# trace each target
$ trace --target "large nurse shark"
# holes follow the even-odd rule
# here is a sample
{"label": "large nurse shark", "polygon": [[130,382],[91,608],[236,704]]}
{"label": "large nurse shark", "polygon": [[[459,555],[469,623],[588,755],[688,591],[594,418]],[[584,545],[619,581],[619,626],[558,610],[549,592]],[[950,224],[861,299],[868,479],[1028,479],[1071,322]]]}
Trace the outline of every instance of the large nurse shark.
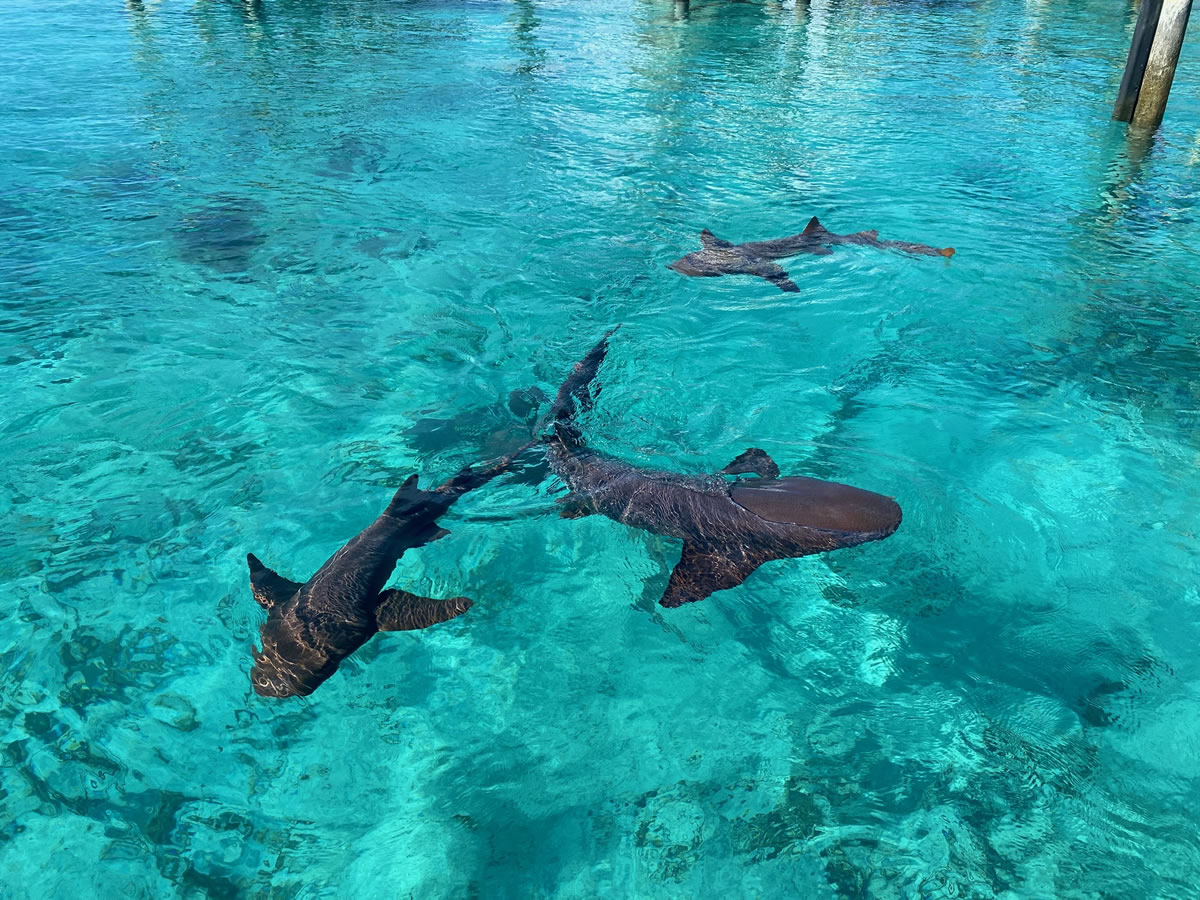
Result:
{"label": "large nurse shark", "polygon": [[950,257],[955,253],[954,248],[938,248],[922,244],[896,240],[881,240],[875,230],[846,234],[836,234],[827,230],[814,216],[801,233],[778,239],[738,244],[719,238],[706,228],[700,234],[702,249],[674,261],[667,267],[682,274],[697,277],[712,277],[737,274],[761,277],[787,292],[796,292],[800,289],[790,278],[788,272],[773,261],[804,253],[827,255],[832,253],[831,246],[841,244],[864,245],[887,249],[897,249],[911,254]]}
{"label": "large nurse shark", "polygon": [[[591,408],[594,396],[591,385],[607,352],[611,331],[580,361],[562,386],[548,413],[554,431],[545,438],[549,465],[571,490],[560,502],[564,519],[598,513],[625,525],[683,540],[682,554],[659,603],[665,607],[677,607],[739,585],[761,565],[771,560],[800,557],[886,538],[899,528],[902,510],[892,498],[853,487],[799,476],[781,477],[778,465],[762,449],[748,449],[715,475],[692,475],[641,468],[587,448],[576,420],[578,410]],[[750,475],[757,477],[728,480],[729,476]]]}
{"label": "large nurse shark", "polygon": [[340,549],[303,585],[279,576],[252,554],[247,555],[253,597],[269,614],[260,631],[262,650],[251,649],[255,660],[250,679],[255,692],[266,697],[308,696],[337,670],[339,664],[377,632],[423,629],[459,616],[473,605],[465,596],[438,600],[384,587],[402,554],[449,534],[436,523],[459,497],[508,469],[512,456],[480,471],[468,467],[432,490],[420,490],[416,474],[406,479],[382,514]]}

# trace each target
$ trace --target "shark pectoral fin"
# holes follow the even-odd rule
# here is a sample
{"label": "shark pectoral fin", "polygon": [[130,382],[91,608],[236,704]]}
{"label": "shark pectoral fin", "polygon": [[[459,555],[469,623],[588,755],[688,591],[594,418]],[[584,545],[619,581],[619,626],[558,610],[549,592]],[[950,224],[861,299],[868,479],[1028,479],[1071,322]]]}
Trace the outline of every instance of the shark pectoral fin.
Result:
{"label": "shark pectoral fin", "polygon": [[454,618],[467,611],[472,605],[472,601],[464,596],[439,601],[396,589],[387,589],[380,593],[381,602],[376,611],[376,623],[379,631],[398,631],[423,629]]}
{"label": "shark pectoral fin", "polygon": [[780,471],[778,466],[772,458],[764,451],[758,448],[749,448],[737,457],[721,471],[721,474],[755,474],[764,478],[773,479],[778,478]]}
{"label": "shark pectoral fin", "polygon": [[705,599],[714,592],[738,586],[764,562],[772,558],[769,554],[756,553],[739,547],[727,548],[716,548],[685,542],[679,563],[675,566],[660,604],[665,607],[672,608]]}
{"label": "shark pectoral fin", "polygon": [[786,292],[799,292],[799,287],[790,279],[787,271],[777,264],[767,261],[758,261],[746,269],[744,273],[764,278]]}
{"label": "shark pectoral fin", "polygon": [[700,242],[705,249],[728,248],[735,246],[732,242],[716,237],[709,229],[703,229],[700,234]]}
{"label": "shark pectoral fin", "polygon": [[247,554],[247,561],[249,566],[252,594],[255,600],[265,609],[270,610],[275,604],[284,602],[290,598],[301,588],[300,584],[287,580],[268,568],[253,554]]}

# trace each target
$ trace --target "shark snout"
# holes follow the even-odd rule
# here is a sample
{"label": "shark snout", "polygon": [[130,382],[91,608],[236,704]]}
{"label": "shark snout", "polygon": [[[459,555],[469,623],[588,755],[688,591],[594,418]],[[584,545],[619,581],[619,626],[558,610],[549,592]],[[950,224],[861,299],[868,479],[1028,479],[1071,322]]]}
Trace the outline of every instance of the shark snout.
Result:
{"label": "shark snout", "polygon": [[264,640],[264,648],[260,651],[251,646],[251,652],[255,662],[250,673],[252,687],[256,694],[266,697],[281,698],[296,696],[308,696],[338,669],[336,661],[331,667],[326,659],[297,662],[287,659],[279,652],[279,648],[268,640]]}
{"label": "shark snout", "polygon": [[695,259],[693,254],[679,259],[667,265],[668,268],[686,276],[697,277],[711,277],[722,274],[718,271],[714,270],[712,266]]}

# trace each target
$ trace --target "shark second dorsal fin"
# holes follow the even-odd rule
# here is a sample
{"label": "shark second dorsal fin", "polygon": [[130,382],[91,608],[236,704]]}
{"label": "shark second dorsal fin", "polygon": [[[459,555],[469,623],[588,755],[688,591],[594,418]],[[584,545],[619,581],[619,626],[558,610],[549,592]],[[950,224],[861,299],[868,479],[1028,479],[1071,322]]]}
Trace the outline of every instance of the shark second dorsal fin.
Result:
{"label": "shark second dorsal fin", "polygon": [[379,631],[419,630],[455,618],[468,610],[472,605],[472,601],[464,596],[443,600],[437,600],[420,596],[399,589],[388,589],[380,593],[381,601],[376,611],[376,623]]}
{"label": "shark second dorsal fin", "polygon": [[385,511],[385,515],[396,516],[403,515],[411,509],[413,505],[422,501],[427,493],[418,488],[418,476],[414,473],[406,479],[394,495]]}
{"label": "shark second dorsal fin", "polygon": [[716,237],[709,229],[703,229],[700,233],[700,241],[704,249],[727,248],[734,246],[732,242]]}
{"label": "shark second dorsal fin", "polygon": [[255,600],[265,609],[270,610],[274,605],[287,601],[303,586],[283,578],[268,568],[253,554],[247,554],[247,561],[249,566],[252,594]]}
{"label": "shark second dorsal fin", "polygon": [[721,470],[721,474],[754,474],[764,478],[773,479],[778,478],[780,471],[778,466],[772,458],[764,451],[758,448],[749,448]]}
{"label": "shark second dorsal fin", "polygon": [[685,542],[679,563],[675,566],[660,604],[665,607],[672,608],[705,599],[714,592],[738,586],[763,563],[771,559],[771,555],[744,549],[740,546],[728,547],[711,547]]}
{"label": "shark second dorsal fin", "polygon": [[808,235],[813,235],[827,231],[821,224],[816,216],[813,216],[810,220],[801,234]]}

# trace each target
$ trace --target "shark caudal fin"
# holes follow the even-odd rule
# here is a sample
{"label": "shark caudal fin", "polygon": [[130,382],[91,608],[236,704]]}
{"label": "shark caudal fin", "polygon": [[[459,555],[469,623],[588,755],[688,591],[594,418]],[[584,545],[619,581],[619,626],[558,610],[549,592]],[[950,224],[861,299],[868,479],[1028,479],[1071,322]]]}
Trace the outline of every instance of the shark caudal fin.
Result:
{"label": "shark caudal fin", "polygon": [[609,339],[620,326],[618,325],[605,334],[601,339],[574,368],[562,385],[550,408],[550,417],[557,422],[571,422],[579,410],[589,411],[599,390],[591,391],[591,386],[607,353]]}

